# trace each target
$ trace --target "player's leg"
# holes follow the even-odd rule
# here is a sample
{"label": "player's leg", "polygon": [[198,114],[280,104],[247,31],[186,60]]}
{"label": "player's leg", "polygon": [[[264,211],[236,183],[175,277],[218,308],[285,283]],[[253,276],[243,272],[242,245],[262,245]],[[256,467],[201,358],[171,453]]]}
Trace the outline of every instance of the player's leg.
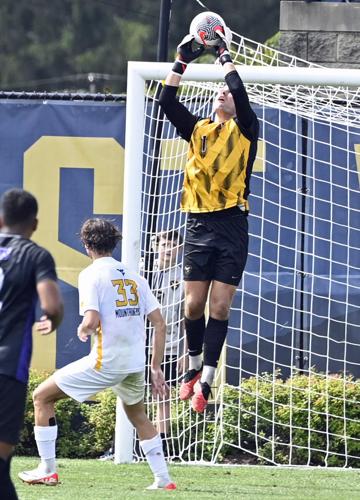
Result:
{"label": "player's leg", "polygon": [[200,379],[194,386],[194,394],[192,398],[192,408],[197,412],[201,413],[205,410],[211,391],[211,386],[215,377],[215,373],[228,330],[228,319],[230,308],[234,294],[236,290],[236,286],[216,281],[213,281],[210,293],[209,302],[209,317],[204,336],[204,364]]}
{"label": "player's leg", "polygon": [[104,389],[113,386],[117,379],[113,374],[105,374],[92,368],[92,364],[88,356],[86,356],[64,367],[57,371],[48,379],[41,384],[34,392],[35,422],[34,431],[41,462],[38,468],[31,471],[24,472],[19,474],[20,479],[24,481],[32,484],[36,483],[40,484],[53,485],[58,483],[58,476],[56,472],[55,447],[57,432],[57,428],[54,411],[54,405],[57,400],[69,397],[79,402],[85,401],[91,396]]}
{"label": "player's leg", "polygon": [[14,448],[18,441],[20,432],[23,422],[27,389],[26,384],[6,376],[0,375],[0,498],[6,500],[15,500],[18,498],[10,475],[10,465]]}
{"label": "player's leg", "polygon": [[162,370],[164,374],[166,384],[169,388],[166,392],[166,396],[161,400],[158,401],[157,406],[157,429],[160,434],[163,446],[163,449],[165,457],[173,455],[174,451],[168,438],[170,429],[170,410],[171,388],[176,386],[177,380],[177,367],[178,361],[176,356],[165,356],[162,366]]}
{"label": "player's leg", "polygon": [[122,381],[113,388],[114,392],[122,399],[125,412],[129,420],[136,430],[140,441],[140,445],[146,457],[147,461],[154,476],[154,483],[148,489],[166,489],[171,490],[177,488],[171,480],[163,451],[161,438],[154,426],[145,413],[145,409],[143,400],[145,379],[143,371],[138,373],[130,374]]}
{"label": "player's leg", "polygon": [[182,382],[180,386],[179,396],[181,400],[187,400],[194,394],[194,385],[200,377],[203,363],[203,346],[205,327],[205,316],[204,314],[210,283],[209,279],[205,281],[185,281],[185,327],[189,358],[189,367],[183,378]]}
{"label": "player's leg", "polygon": [[206,408],[217,366],[226,337],[228,328],[228,316],[233,297],[236,290],[236,286],[214,281],[211,288],[209,300],[209,317],[205,332],[204,345],[204,364],[200,380],[197,383],[194,388],[194,395],[192,399],[192,406],[195,411],[202,413]]}
{"label": "player's leg", "polygon": [[0,441],[0,474],[1,496],[2,500],[17,500],[18,498],[13,484],[10,475],[10,467],[12,455],[14,450],[14,446],[8,443]]}
{"label": "player's leg", "polygon": [[129,420],[135,428],[139,437],[141,447],[146,457],[147,461],[154,476],[154,484],[148,489],[176,489],[175,485],[171,480],[168,470],[163,451],[162,442],[160,436],[151,422],[146,415],[144,407],[143,400],[133,405],[126,405],[124,402],[124,409]]}
{"label": "player's leg", "polygon": [[159,400],[157,407],[157,429],[160,434],[165,440],[169,430],[170,409],[169,402],[169,393],[168,391],[163,400]]}
{"label": "player's leg", "polygon": [[32,484],[37,484],[56,485],[58,482],[58,475],[56,469],[56,441],[58,429],[55,417],[55,402],[61,399],[68,397],[58,386],[55,381],[53,375],[37,387],[33,394],[34,412],[35,420],[34,433],[38,451],[41,461],[37,468],[19,473],[19,478],[25,482]]}
{"label": "player's leg", "polygon": [[169,431],[170,425],[170,391],[166,391],[166,395],[162,400],[158,400],[157,403],[156,428],[160,435],[162,441],[163,449],[165,456],[167,453],[167,436]]}
{"label": "player's leg", "polygon": [[219,358],[224,344],[228,329],[228,320],[231,304],[238,284],[241,279],[246,262],[248,250],[248,231],[247,218],[239,211],[232,211],[230,217],[212,221],[212,233],[217,256],[213,268],[213,279],[209,299],[209,317],[204,335],[204,366],[200,380],[194,387],[194,395],[192,401],[192,408],[198,412],[203,412],[206,407]]}
{"label": "player's leg", "polygon": [[203,344],[205,328],[205,317],[204,313],[208,292],[212,277],[212,271],[214,255],[213,254],[213,246],[211,243],[211,232],[208,231],[207,223],[201,219],[202,214],[190,214],[187,219],[186,236],[184,246],[184,252],[183,271],[185,283],[185,316],[184,320],[186,335],[189,357],[189,368],[185,375],[181,384],[179,393],[180,399],[185,400],[190,398],[193,394],[193,388],[201,373],[203,358]]}
{"label": "player's leg", "polygon": [[167,385],[166,394],[164,398],[158,401],[157,406],[157,423],[156,427],[163,441],[164,452],[165,454],[166,442],[166,437],[168,433],[170,425],[170,395],[171,393],[170,388],[173,384],[176,377],[176,367],[176,358],[169,356],[165,355],[163,362],[161,367],[164,375],[165,381]]}
{"label": "player's leg", "polygon": [[169,439],[170,421],[170,393],[168,392],[163,400],[157,402],[157,424],[156,426],[159,433],[161,439],[164,456],[168,457],[172,456],[173,452],[173,448],[171,445],[171,440]]}

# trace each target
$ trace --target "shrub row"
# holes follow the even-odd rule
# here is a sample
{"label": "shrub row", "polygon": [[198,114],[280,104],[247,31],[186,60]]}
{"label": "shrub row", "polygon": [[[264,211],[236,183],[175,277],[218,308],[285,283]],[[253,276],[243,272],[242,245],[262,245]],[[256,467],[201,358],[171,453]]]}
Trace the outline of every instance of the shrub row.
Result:
{"label": "shrub row", "polygon": [[268,374],[243,380],[239,388],[225,386],[222,395],[222,424],[211,411],[207,413],[202,429],[199,433],[199,422],[194,414],[183,414],[181,432],[190,431],[192,435],[188,442],[193,443],[187,450],[188,459],[199,459],[199,436],[203,436],[202,460],[213,460],[215,452],[218,461],[249,461],[249,457],[258,457],[257,462],[293,465],[319,465],[360,467],[360,380],[355,380],[351,377],[342,378],[335,375],[326,378],[321,374],[304,375],[298,374],[284,381],[278,372],[275,376]]}
{"label": "shrub row", "polygon": [[[242,381],[241,387],[224,386],[222,396],[222,425],[210,407],[203,419],[189,410],[189,403],[174,403],[171,412],[173,435],[178,436],[173,442],[176,454],[184,460],[213,459],[215,449],[217,461],[241,460],[241,453],[245,452],[259,457],[258,462],[266,463],[342,466],[360,467],[360,381],[334,376],[326,378],[319,373],[309,376],[298,374],[284,381],[280,375],[262,374]],[[116,400],[112,390],[101,392],[92,403],[79,404],[69,399],[58,402],[56,406],[56,414],[59,425],[59,435],[57,445],[57,455],[63,457],[96,457],[111,446],[114,433]],[[18,455],[36,455],[36,447],[33,435],[34,416],[31,395],[33,389],[48,375],[32,371],[30,381],[24,427],[17,450]]]}

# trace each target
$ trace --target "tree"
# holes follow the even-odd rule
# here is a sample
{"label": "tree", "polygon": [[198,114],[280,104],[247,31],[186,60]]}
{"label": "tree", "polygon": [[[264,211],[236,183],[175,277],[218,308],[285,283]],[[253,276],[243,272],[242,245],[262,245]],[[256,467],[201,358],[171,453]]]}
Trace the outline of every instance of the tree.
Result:
{"label": "tree", "polygon": [[[2,35],[0,43],[0,89],[5,90],[89,90],[88,73],[94,74],[96,91],[102,91],[106,88],[113,92],[124,92],[126,88],[127,61],[132,60],[156,61],[160,0],[154,0],[103,0],[30,0],[2,0],[0,4],[0,28]],[[221,5],[213,0],[206,0],[208,9],[219,12],[234,31],[263,41],[278,30],[278,0],[228,0]],[[173,59],[177,44],[187,32],[192,18],[202,10],[196,0],[173,0],[169,36],[169,62]]]}
{"label": "tree", "polygon": [[[155,32],[154,26],[155,16],[147,16],[148,24],[130,18],[134,10],[125,15],[125,1],[120,2],[69,0],[34,0],[30,3],[23,1],[2,0],[0,7],[0,27],[2,34],[0,49],[0,62],[2,69],[0,76],[1,88],[9,90],[62,90],[66,88],[72,89],[87,86],[86,77],[88,73],[104,74],[104,78],[100,82],[104,85],[110,85],[113,92],[125,91],[127,60],[153,59],[157,49],[154,43],[149,44],[149,39],[154,38]],[[141,2],[133,2],[134,8]]]}

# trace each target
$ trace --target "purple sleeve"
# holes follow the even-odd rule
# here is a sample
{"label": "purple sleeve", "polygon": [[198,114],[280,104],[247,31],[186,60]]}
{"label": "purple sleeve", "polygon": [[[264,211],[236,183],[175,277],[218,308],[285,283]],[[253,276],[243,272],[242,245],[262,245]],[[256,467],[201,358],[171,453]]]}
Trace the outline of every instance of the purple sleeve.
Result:
{"label": "purple sleeve", "polygon": [[46,250],[42,248],[38,248],[38,253],[35,260],[35,279],[36,283],[48,279],[55,281],[57,281],[57,276],[55,268],[55,263],[53,258],[50,253]]}

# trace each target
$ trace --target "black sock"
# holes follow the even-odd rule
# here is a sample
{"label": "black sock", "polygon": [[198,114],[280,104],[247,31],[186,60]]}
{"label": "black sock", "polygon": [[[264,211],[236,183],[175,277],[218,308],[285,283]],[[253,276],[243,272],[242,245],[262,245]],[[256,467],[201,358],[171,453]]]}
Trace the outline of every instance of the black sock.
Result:
{"label": "black sock", "polygon": [[18,498],[13,484],[10,477],[10,467],[11,457],[7,460],[3,460],[5,459],[0,458],[0,496],[1,500],[18,500]]}
{"label": "black sock", "polygon": [[224,344],[228,328],[228,320],[223,321],[219,320],[209,317],[204,337],[204,365],[210,366],[217,367],[218,361],[220,357],[223,345]]}
{"label": "black sock", "polygon": [[205,327],[205,316],[203,315],[202,317],[196,320],[191,320],[185,317],[185,324],[186,334],[188,346],[189,356],[196,356],[201,354],[203,350],[203,346]]}
{"label": "black sock", "polygon": [[160,435],[162,443],[163,452],[165,457],[168,457],[169,453],[168,452],[168,448],[167,435],[164,433],[160,433]]}

